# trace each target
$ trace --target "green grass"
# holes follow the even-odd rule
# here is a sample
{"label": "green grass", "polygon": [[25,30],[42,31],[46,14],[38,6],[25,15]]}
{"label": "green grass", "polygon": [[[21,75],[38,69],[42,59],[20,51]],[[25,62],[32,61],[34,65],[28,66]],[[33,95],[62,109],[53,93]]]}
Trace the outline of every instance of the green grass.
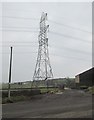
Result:
{"label": "green grass", "polygon": [[[18,88],[31,88],[31,84],[28,84],[30,83],[19,85],[21,84],[16,84],[12,83],[11,86],[11,88],[15,88],[13,89]],[[8,84],[7,83],[3,83],[2,85],[2,89],[8,89]]]}
{"label": "green grass", "polygon": [[59,88],[47,88],[49,89],[45,88],[41,88],[40,91],[41,89],[41,93],[45,93],[49,92],[50,93],[55,93],[61,91]]}
{"label": "green grass", "polygon": [[21,101],[28,100],[32,98],[28,96],[24,96],[22,95],[20,96],[11,96],[9,100],[8,97],[2,98],[2,104],[9,103],[11,103]]}
{"label": "green grass", "polygon": [[[9,101],[8,97],[4,97],[2,98],[2,102],[3,104],[7,103],[11,103],[21,101],[28,100],[32,99],[33,96],[29,96],[21,95],[20,96],[16,95],[15,96],[11,96]],[[47,88],[49,89],[45,88],[41,88],[40,91],[41,89],[41,94],[50,93],[54,93],[59,92],[64,90],[60,90],[59,88]]]}

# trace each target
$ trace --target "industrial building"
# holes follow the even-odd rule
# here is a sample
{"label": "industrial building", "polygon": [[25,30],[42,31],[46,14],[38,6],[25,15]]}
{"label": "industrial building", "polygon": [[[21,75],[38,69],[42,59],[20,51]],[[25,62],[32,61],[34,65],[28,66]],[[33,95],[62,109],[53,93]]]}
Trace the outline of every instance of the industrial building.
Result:
{"label": "industrial building", "polygon": [[75,80],[76,86],[93,86],[94,84],[94,79],[93,81],[94,75],[94,67],[90,69],[79,74],[75,76]]}

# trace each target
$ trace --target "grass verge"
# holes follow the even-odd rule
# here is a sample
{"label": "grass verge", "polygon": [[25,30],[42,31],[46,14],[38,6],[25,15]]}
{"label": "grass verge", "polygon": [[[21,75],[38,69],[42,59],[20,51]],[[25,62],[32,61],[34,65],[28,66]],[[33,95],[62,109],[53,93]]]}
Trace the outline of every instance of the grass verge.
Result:
{"label": "grass verge", "polygon": [[31,99],[31,95],[29,98],[29,96],[25,96],[21,95],[22,96],[11,96],[9,100],[8,97],[2,98],[2,104],[8,103],[12,103],[20,101],[28,100]]}
{"label": "grass verge", "polygon": [[41,90],[40,88],[41,94],[48,93],[55,93],[60,91],[60,89],[58,88],[42,88]]}
{"label": "grass verge", "polygon": [[[14,96],[14,93],[12,97],[12,94],[9,100],[8,97],[4,96],[2,99],[2,104],[8,103],[12,103],[22,101],[33,99],[34,96],[37,96],[32,94],[31,96],[31,94],[27,95],[28,94],[22,95],[20,95],[21,93],[17,95],[16,92]],[[37,95],[48,93],[50,93],[52,94],[63,91],[65,90],[61,90],[58,88],[41,88],[40,90],[40,94]],[[26,93],[27,93],[27,92],[26,91]]]}

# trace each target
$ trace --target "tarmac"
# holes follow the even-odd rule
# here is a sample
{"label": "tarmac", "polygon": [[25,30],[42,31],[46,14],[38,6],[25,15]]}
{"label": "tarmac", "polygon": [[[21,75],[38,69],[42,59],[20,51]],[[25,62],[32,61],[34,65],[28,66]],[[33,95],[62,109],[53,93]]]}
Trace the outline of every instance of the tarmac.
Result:
{"label": "tarmac", "polygon": [[2,107],[3,118],[92,118],[92,95],[81,90],[77,90],[73,89],[74,90],[68,89],[67,89],[63,92],[50,94],[50,93],[38,95],[34,96],[36,97],[31,97],[31,100],[27,101],[19,102],[15,103],[3,104]]}

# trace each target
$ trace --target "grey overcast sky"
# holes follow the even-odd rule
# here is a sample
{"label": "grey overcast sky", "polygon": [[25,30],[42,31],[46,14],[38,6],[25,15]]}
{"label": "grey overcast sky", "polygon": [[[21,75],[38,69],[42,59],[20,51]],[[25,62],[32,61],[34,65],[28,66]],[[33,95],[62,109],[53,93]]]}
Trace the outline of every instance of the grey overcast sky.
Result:
{"label": "grey overcast sky", "polygon": [[54,2],[50,3],[36,3],[32,2],[24,3],[23,2],[17,3],[18,2],[12,3],[13,2],[8,3],[4,2],[6,3],[2,3],[2,17],[0,14],[0,19],[2,18],[2,26],[0,26],[0,32],[2,32],[3,49],[1,54],[2,54],[3,61],[2,74],[2,82],[8,82],[9,57],[10,50],[9,46],[13,46],[13,54],[12,75],[12,82],[32,80],[36,62],[38,47],[38,39],[39,23],[42,12],[46,12],[48,15],[47,24],[49,24],[49,30],[48,34],[49,44],[49,51],[50,61],[52,68],[54,76],[54,78],[61,77],[74,77],[79,73],[84,71],[92,67],[92,3],[84,3],[76,2],[68,3],[70,2],[64,3],[65,2],[59,3]]}

